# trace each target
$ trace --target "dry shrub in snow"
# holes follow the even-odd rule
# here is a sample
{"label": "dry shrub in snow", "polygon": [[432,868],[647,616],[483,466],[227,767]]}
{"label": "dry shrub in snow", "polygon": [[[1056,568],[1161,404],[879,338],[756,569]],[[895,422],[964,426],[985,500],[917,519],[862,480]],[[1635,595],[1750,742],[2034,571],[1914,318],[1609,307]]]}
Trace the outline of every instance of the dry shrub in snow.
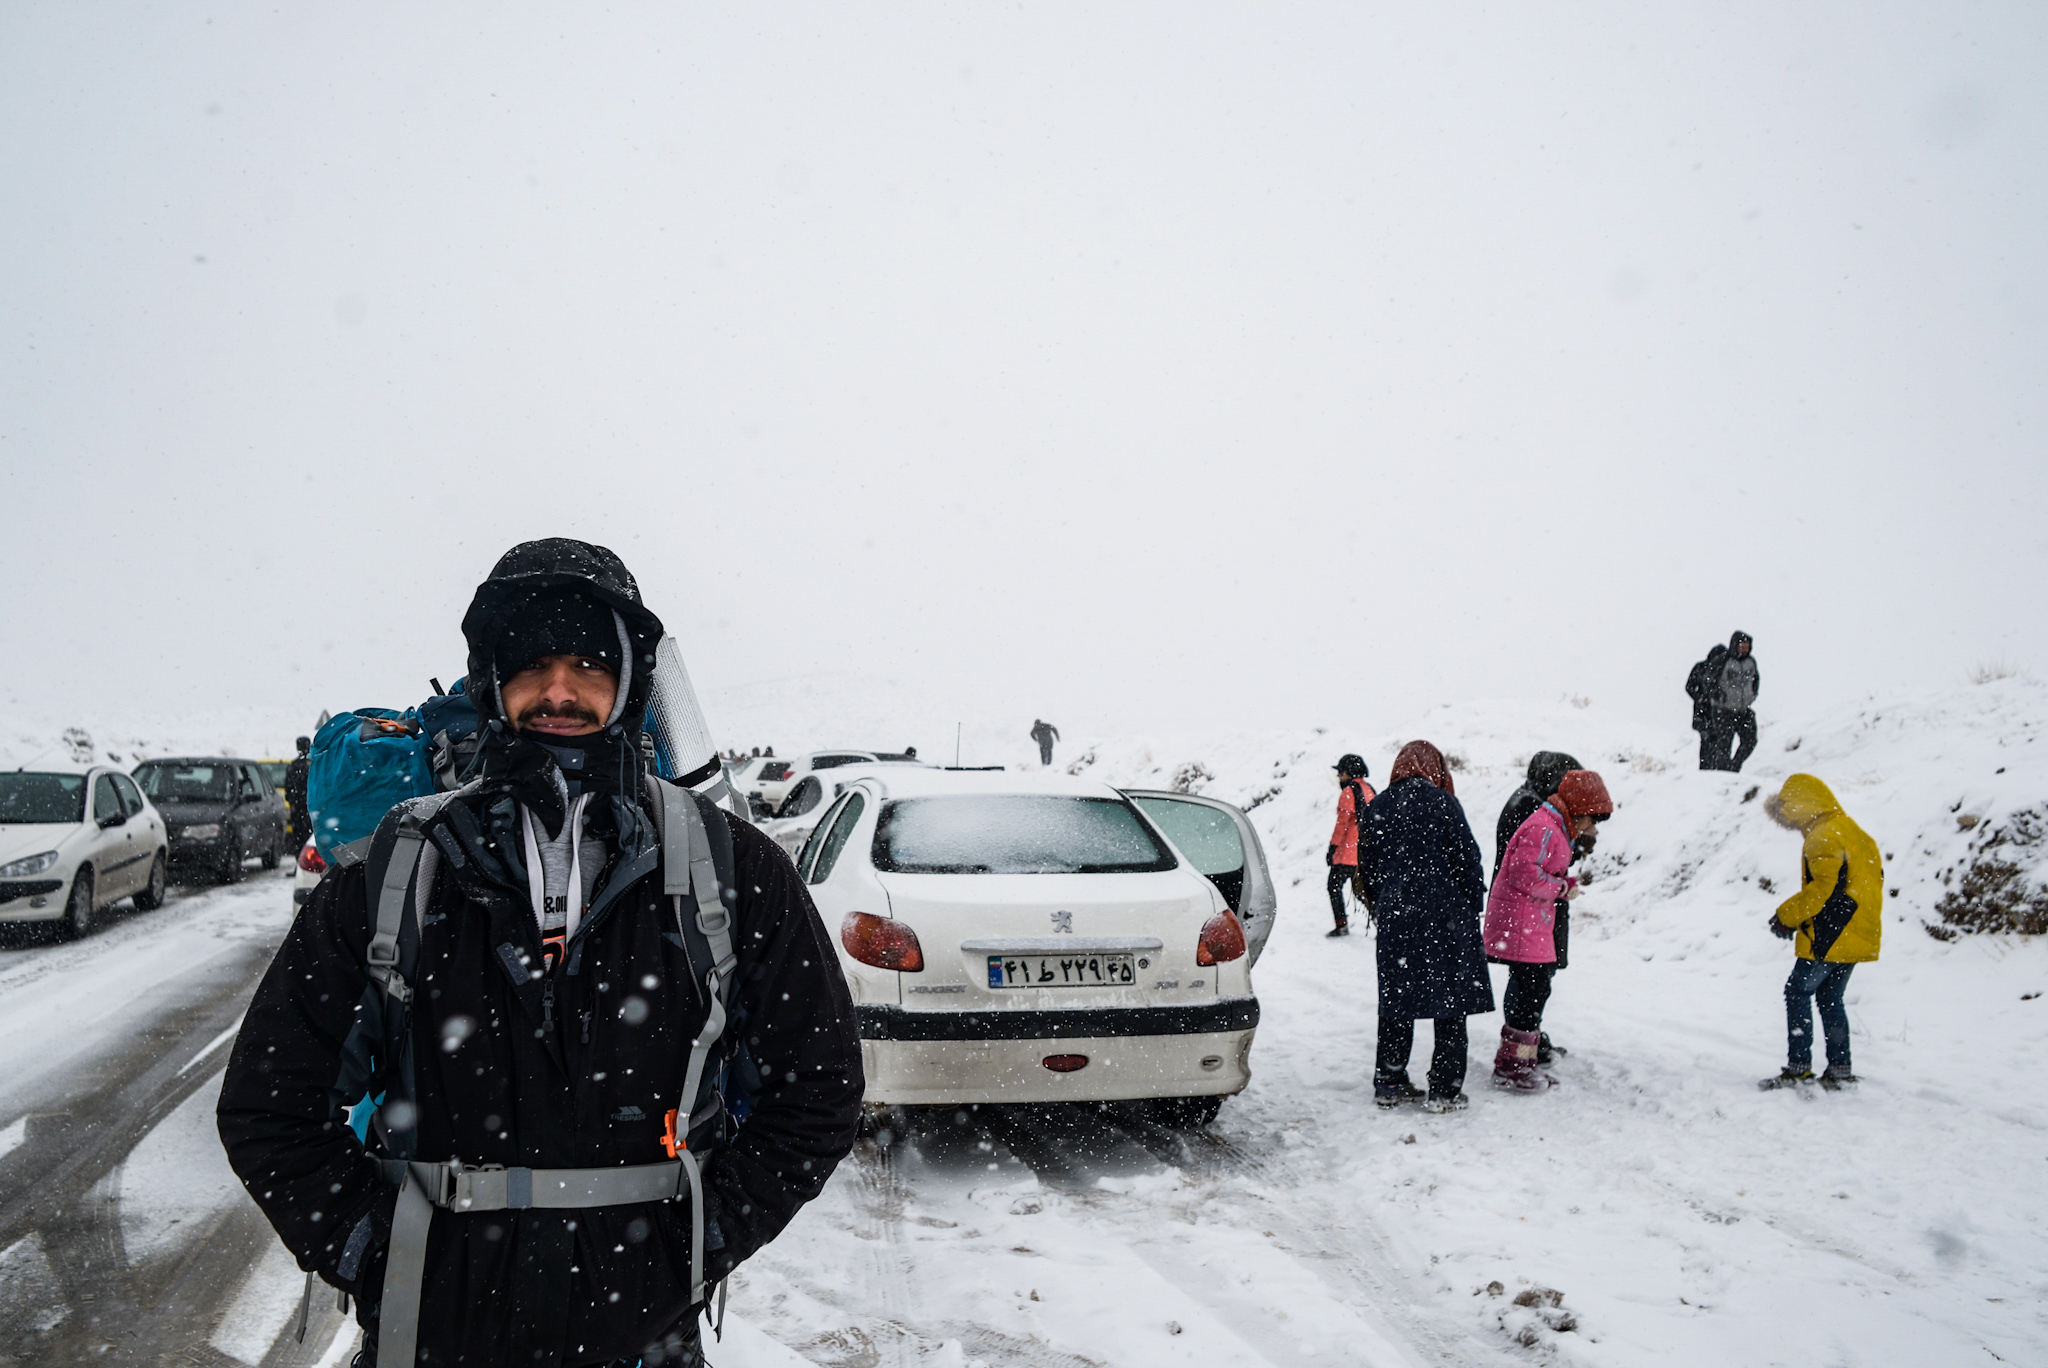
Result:
{"label": "dry shrub in snow", "polygon": [[1936,907],[1942,922],[1949,935],[1936,938],[1949,940],[1956,933],[2048,935],[2048,890],[2035,881],[2028,866],[2034,864],[2048,835],[2048,811],[2022,808],[2001,825],[1982,825],[1971,843],[1969,856],[1955,868],[1943,872],[1942,879],[1948,889]]}
{"label": "dry shrub in snow", "polygon": [[1982,685],[2017,676],[2019,672],[2018,668],[2004,659],[1980,662],[1970,669],[1967,677],[1972,684]]}

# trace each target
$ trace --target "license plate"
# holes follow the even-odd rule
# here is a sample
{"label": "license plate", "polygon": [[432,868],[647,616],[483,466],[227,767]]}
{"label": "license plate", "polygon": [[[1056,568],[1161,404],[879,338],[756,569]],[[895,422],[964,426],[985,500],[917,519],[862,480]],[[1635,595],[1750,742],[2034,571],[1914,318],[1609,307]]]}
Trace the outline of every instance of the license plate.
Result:
{"label": "license plate", "polygon": [[1067,955],[990,955],[987,959],[988,985],[992,988],[1035,988],[1125,986],[1135,983],[1134,955],[1126,953],[1092,953]]}

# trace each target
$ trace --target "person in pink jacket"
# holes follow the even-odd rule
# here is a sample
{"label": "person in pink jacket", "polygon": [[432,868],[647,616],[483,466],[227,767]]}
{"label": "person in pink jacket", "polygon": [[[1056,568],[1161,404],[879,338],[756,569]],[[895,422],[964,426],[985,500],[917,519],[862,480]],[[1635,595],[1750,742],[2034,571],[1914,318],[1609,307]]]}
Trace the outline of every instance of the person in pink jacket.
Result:
{"label": "person in pink jacket", "polygon": [[1574,836],[1590,834],[1614,809],[1601,777],[1588,770],[1571,770],[1562,777],[1558,789],[1512,835],[1488,897],[1482,936],[1488,960],[1508,964],[1509,976],[1503,1003],[1505,1021],[1492,1079],[1495,1087],[1532,1092],[1551,1086],[1556,1080],[1539,1070],[1538,1059],[1542,1020],[1558,958],[1554,931],[1559,903],[1579,896],[1578,880],[1565,873],[1572,859]]}

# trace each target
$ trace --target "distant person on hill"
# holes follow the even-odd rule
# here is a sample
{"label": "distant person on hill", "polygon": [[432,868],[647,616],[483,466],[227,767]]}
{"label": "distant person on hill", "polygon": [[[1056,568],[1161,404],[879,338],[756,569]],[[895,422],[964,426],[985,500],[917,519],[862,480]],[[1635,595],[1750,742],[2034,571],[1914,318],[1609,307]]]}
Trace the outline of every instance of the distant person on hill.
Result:
{"label": "distant person on hill", "polygon": [[301,735],[296,740],[296,757],[286,766],[285,785],[285,796],[288,809],[288,836],[294,858],[313,834],[307,808],[307,794],[311,738]]}
{"label": "distant person on hill", "polygon": [[1721,670],[1727,658],[1727,646],[1716,642],[1702,660],[1696,663],[1689,672],[1685,689],[1692,702],[1691,727],[1700,737],[1699,768],[1703,771],[1715,769],[1714,757],[1710,748],[1712,735],[1710,726],[1714,704],[1713,696]]}
{"label": "distant person on hill", "polygon": [[1797,960],[1785,987],[1789,1060],[1778,1076],[1760,1081],[1765,1090],[1815,1082],[1812,1071],[1813,1007],[1817,1005],[1825,1035],[1827,1067],[1817,1081],[1830,1090],[1854,1083],[1849,1024],[1843,997],[1855,964],[1879,959],[1883,889],[1882,856],[1876,843],[1845,814],[1823,781],[1801,772],[1789,777],[1765,808],[1776,822],[1803,833],[1801,890],[1777,909],[1768,926],[1779,938],[1794,940]]}
{"label": "distant person on hill", "polygon": [[913,761],[917,760],[918,756],[916,747],[913,745],[906,747],[903,753],[905,759]]}
{"label": "distant person on hill", "polygon": [[[1745,632],[1735,631],[1717,666],[1712,655],[1706,663],[1703,696],[1708,705],[1703,729],[1701,768],[1738,773],[1757,745],[1757,721],[1752,707],[1760,689],[1760,675],[1752,653],[1752,639]],[[1729,751],[1730,742],[1739,742],[1731,758]]]}
{"label": "distant person on hill", "polygon": [[1504,1021],[1492,1079],[1494,1086],[1519,1091],[1539,1091],[1557,1081],[1541,1071],[1541,1020],[1562,955],[1555,931],[1562,909],[1581,892],[1578,881],[1565,872],[1574,857],[1574,841],[1612,813],[1613,804],[1599,775],[1576,767],[1561,776],[1556,789],[1513,833],[1488,896],[1484,935],[1487,959],[1509,966],[1508,984],[1503,999]]}
{"label": "distant person on hill", "polygon": [[1327,889],[1333,911],[1334,929],[1327,934],[1333,938],[1349,934],[1348,920],[1343,898],[1344,887],[1352,882],[1357,874],[1360,819],[1376,794],[1364,781],[1369,772],[1365,760],[1357,754],[1345,754],[1334,767],[1340,791],[1335,826],[1326,855],[1326,864],[1330,867]]}
{"label": "distant person on hill", "polygon": [[1444,1113],[1468,1105],[1462,1086],[1467,1071],[1468,1015],[1493,1011],[1495,1004],[1481,940],[1480,917],[1486,889],[1481,854],[1455,793],[1451,772],[1436,746],[1415,740],[1398,753],[1387,789],[1369,804],[1360,843],[1360,878],[1377,920],[1378,1036],[1374,1083],[1375,1103],[1386,1109],[1424,1096],[1407,1078],[1417,1018],[1434,1021],[1434,1040],[1424,1109]]}
{"label": "distant person on hill", "polygon": [[1053,745],[1060,737],[1057,729],[1042,719],[1037,719],[1029,733],[1030,737],[1037,743],[1041,756],[1041,764],[1048,767],[1052,764]]}

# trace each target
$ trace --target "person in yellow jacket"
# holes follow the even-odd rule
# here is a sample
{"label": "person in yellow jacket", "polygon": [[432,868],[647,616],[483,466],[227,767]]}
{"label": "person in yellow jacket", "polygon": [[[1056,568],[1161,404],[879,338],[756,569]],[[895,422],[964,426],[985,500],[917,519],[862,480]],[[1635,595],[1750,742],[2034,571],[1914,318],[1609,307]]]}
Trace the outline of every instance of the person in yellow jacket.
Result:
{"label": "person in yellow jacket", "polygon": [[1824,782],[1803,772],[1789,777],[1766,809],[1782,825],[1804,833],[1801,889],[1777,909],[1769,926],[1781,938],[1795,940],[1797,960],[1785,987],[1789,1061],[1780,1074],[1759,1084],[1767,1089],[1812,1082],[1813,1007],[1817,1005],[1825,1035],[1827,1068],[1818,1081],[1831,1089],[1856,1082],[1851,1066],[1850,1032],[1843,996],[1854,965],[1879,958],[1884,890],[1882,856],[1875,842],[1844,812]]}

